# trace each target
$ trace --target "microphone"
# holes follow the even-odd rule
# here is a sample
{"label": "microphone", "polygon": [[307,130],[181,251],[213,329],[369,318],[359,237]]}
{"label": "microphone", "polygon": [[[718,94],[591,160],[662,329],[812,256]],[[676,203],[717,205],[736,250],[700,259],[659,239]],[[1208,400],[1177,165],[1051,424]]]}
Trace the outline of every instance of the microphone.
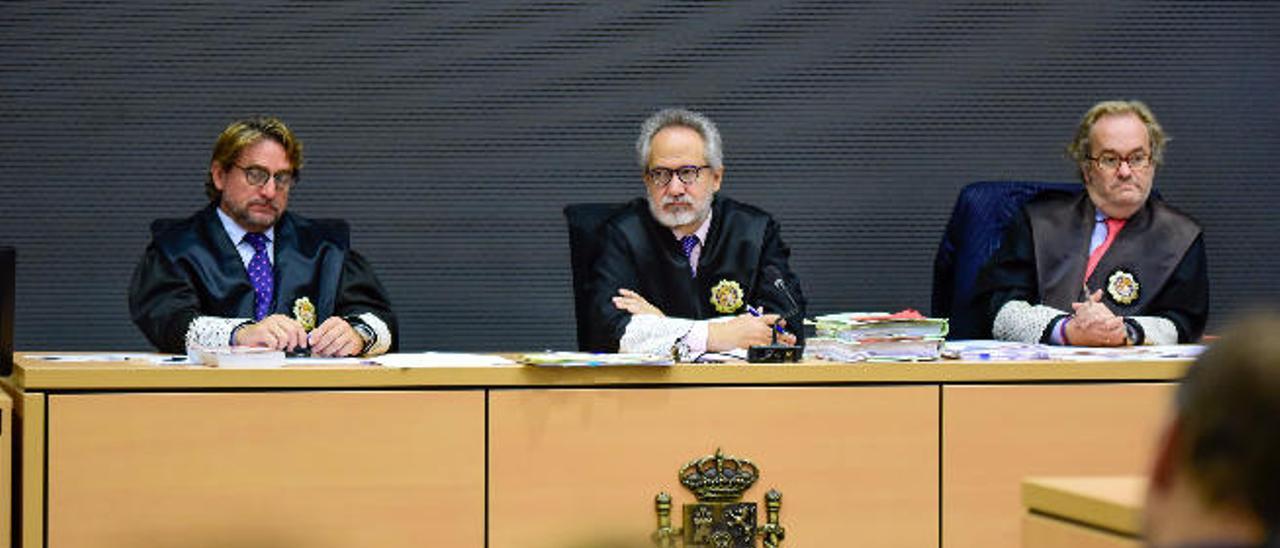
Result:
{"label": "microphone", "polygon": [[[781,344],[777,343],[777,329],[773,333],[773,344],[752,346],[748,350],[748,361],[755,363],[774,363],[797,362],[801,360],[801,347]],[[800,307],[790,292],[782,272],[778,267],[771,265],[764,268],[763,275],[767,281],[766,287],[771,287],[775,291],[782,294],[790,305],[789,309],[779,315],[785,317],[792,316],[800,312]]]}
{"label": "microphone", "polygon": [[767,280],[771,280],[769,284],[772,287],[779,293],[784,296],[790,307],[786,312],[779,315],[786,317],[797,315],[800,311],[800,307],[792,295],[786,282],[785,277],[782,272],[777,266],[769,265],[764,268],[764,275]]}

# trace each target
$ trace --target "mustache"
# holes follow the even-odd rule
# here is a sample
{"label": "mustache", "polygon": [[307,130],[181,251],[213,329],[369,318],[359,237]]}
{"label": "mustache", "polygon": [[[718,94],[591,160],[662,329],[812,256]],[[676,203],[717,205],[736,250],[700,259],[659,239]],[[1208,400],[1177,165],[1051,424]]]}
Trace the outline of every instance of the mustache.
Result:
{"label": "mustache", "polygon": [[694,205],[693,199],[687,195],[675,197],[669,196],[663,196],[661,204],[664,205]]}
{"label": "mustache", "polygon": [[250,207],[256,205],[266,206],[271,208],[273,211],[277,209],[272,202],[265,200],[259,200],[255,199],[248,202],[245,207]]}

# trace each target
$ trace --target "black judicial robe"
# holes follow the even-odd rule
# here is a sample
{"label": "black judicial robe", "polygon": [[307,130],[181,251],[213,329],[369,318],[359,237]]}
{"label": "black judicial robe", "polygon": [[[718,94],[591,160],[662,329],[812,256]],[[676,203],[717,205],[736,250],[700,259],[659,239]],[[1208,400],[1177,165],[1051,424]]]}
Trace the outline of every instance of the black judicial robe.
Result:
{"label": "black judicial robe", "polygon": [[[1203,333],[1208,313],[1209,287],[1205,246],[1201,227],[1195,220],[1153,196],[1127,221],[1087,282],[1091,291],[1103,288],[1103,302],[1118,316],[1155,316],[1168,319],[1177,327],[1179,343],[1197,342]],[[1071,312],[1071,304],[1084,299],[1082,282],[1088,259],[1091,235],[1095,225],[1095,207],[1086,192],[1076,196],[1055,196],[1029,202],[1005,233],[1000,247],[979,275],[974,305],[986,311],[986,334],[990,336],[992,322],[1002,306],[1012,300],[1022,300]],[[1117,272],[1132,274],[1139,286],[1137,298],[1128,304],[1119,302],[1107,291],[1108,280]],[[1040,338],[1048,342],[1050,328]]]}
{"label": "black judicial robe", "polygon": [[[719,313],[711,300],[712,288],[723,281],[735,281],[744,292],[743,304],[765,307],[766,313],[781,313],[786,319],[786,329],[797,335],[803,345],[803,320],[806,304],[798,280],[788,265],[790,250],[781,237],[779,224],[767,213],[752,206],[718,196],[713,199],[712,219],[699,259],[697,277],[691,277],[689,264],[671,230],[652,218],[646,198],[635,199],[603,225],[601,254],[592,269],[588,289],[592,303],[593,323],[612,334],[610,350],[615,352],[631,315],[615,307],[611,301],[620,288],[633,289],[668,316],[697,320],[747,313],[744,305],[731,313]],[[791,300],[773,284],[779,275],[790,293]]]}
{"label": "black judicial robe", "polygon": [[[254,291],[241,258],[216,213],[216,203],[211,205],[155,234],[134,273],[129,294],[131,316],[138,327],[161,352],[185,353],[185,336],[191,321],[200,316],[253,318]],[[276,223],[273,242],[275,291],[271,312],[292,316],[293,302],[307,296],[315,306],[317,327],[332,315],[345,317],[371,312],[386,323],[392,337],[392,352],[398,344],[397,327],[387,294],[367,260],[349,248],[349,227],[344,221],[312,221],[286,211]]]}

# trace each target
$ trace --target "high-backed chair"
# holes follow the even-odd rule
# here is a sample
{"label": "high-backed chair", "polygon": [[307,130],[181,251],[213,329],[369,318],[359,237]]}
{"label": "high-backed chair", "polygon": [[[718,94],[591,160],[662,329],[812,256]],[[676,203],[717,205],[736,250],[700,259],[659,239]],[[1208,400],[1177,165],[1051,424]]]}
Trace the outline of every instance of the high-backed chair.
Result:
{"label": "high-backed chair", "polygon": [[15,307],[16,250],[12,247],[0,246],[0,375],[8,375],[12,372],[13,360],[13,342]]}
{"label": "high-backed chair", "polygon": [[1045,193],[1060,193],[1077,194],[1084,190],[1081,183],[1016,182],[972,182],[960,191],[934,260],[934,278],[932,296],[932,316],[950,318],[949,338],[964,339],[988,337],[985,326],[987,311],[973,303],[974,287],[979,271],[999,247],[1004,230],[1026,202]]}
{"label": "high-backed chair", "polygon": [[579,350],[586,351],[610,351],[614,350],[610,335],[599,326],[591,325],[589,312],[590,300],[586,285],[592,268],[601,251],[599,240],[600,230],[608,219],[626,205],[619,203],[583,203],[567,205],[563,211],[568,226],[578,344]]}

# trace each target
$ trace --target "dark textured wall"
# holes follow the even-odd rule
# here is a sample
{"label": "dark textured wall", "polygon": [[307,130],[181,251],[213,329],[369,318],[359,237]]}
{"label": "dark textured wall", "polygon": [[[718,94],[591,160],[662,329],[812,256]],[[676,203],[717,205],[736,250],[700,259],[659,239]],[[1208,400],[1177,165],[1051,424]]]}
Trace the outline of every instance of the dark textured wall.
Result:
{"label": "dark textured wall", "polygon": [[998,178],[1075,180],[1061,150],[1080,114],[1097,99],[1140,98],[1151,104],[1174,139],[1156,183],[1167,199],[1204,222],[1210,251],[1214,326],[1243,306],[1279,300],[1280,256],[1274,207],[1280,195],[1268,172],[1280,147],[1280,3],[1270,1],[1024,2],[773,1],[769,2],[428,2],[338,3],[314,2],[3,2],[0,13],[0,242],[19,248],[17,347],[24,349],[128,349],[146,346],[128,319],[125,288],[153,217],[182,215],[203,205],[202,182],[213,140],[227,121],[248,113],[274,113],[288,121],[307,145],[306,179],[293,193],[291,208],[308,216],[349,218],[355,245],[375,263],[400,312],[404,350],[573,348],[572,298],[562,206],[569,202],[622,200],[643,192],[631,148],[639,121],[658,106],[683,105],[704,111],[720,123],[726,146],[725,194],[769,208],[781,221],[813,312],[929,306],[932,255],[957,190],[968,181]]}

